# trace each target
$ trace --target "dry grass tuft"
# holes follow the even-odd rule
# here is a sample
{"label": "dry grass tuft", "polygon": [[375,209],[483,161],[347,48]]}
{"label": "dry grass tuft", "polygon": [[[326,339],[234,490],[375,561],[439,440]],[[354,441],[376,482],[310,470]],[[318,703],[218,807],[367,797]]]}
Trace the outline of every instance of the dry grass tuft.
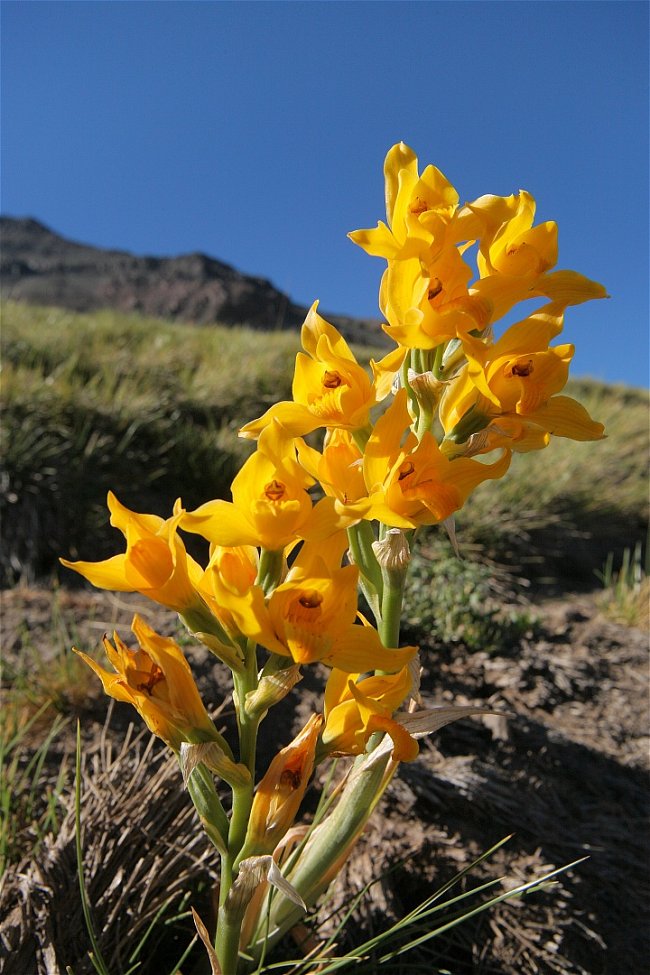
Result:
{"label": "dry grass tuft", "polygon": [[[184,912],[190,900],[207,921],[217,881],[216,856],[195,819],[193,807],[183,788],[177,762],[147,734],[134,735],[132,726],[120,746],[109,735],[110,712],[103,734],[83,750],[82,820],[85,882],[100,948],[111,975],[125,973],[140,957],[142,974],[154,971],[146,962],[166,939],[170,973],[193,938],[193,927]],[[57,835],[44,838],[37,860],[30,854],[5,874],[0,895],[0,913],[5,919],[2,936],[3,949],[11,953],[13,971],[57,975],[70,966],[76,975],[94,972],[88,955],[90,944],[83,918],[76,875],[74,789],[64,797],[66,811]],[[163,922],[175,916],[176,925]],[[146,945],[137,947],[146,935]]]}

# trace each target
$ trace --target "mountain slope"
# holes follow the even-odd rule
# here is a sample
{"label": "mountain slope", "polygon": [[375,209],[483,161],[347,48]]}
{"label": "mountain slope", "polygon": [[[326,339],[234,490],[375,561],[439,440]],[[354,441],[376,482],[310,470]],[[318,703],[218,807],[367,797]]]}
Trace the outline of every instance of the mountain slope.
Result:
{"label": "mountain slope", "polygon": [[[0,286],[4,298],[39,305],[54,305],[76,311],[89,311],[104,308],[202,324],[219,323],[229,325],[241,324],[260,329],[296,328],[302,323],[307,309],[296,304],[267,279],[245,275],[225,263],[201,253],[193,253],[172,257],[136,256],[124,251],[102,249],[65,239],[35,219],[0,216],[1,249]],[[377,344],[384,337],[376,321],[325,314],[351,341]]]}

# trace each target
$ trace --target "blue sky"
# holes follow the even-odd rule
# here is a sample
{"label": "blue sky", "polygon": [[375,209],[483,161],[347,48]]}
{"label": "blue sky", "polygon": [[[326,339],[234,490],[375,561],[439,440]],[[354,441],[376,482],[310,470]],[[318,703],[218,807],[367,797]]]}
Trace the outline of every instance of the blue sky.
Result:
{"label": "blue sky", "polygon": [[557,219],[560,228],[560,267],[571,267],[605,284],[613,298],[568,310],[563,340],[577,344],[573,373],[646,387],[648,378],[648,4],[644,2],[355,2],[18,2],[2,2],[2,213],[36,217],[69,238],[141,254],[171,255],[200,249],[251,274],[264,275],[302,304],[319,297],[322,309],[362,316],[377,316],[377,289],[384,262],[366,255],[346,238],[348,230],[370,226],[383,217],[383,157],[392,144],[402,139],[415,149],[423,166],[432,161],[456,185],[462,199],[527,189],[537,198],[539,219]]}

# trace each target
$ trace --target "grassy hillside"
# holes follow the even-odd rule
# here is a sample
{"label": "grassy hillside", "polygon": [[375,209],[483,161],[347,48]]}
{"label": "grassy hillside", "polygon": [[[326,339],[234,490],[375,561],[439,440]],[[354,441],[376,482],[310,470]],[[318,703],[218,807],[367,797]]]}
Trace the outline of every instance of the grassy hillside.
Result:
{"label": "grassy hillside", "polygon": [[[119,546],[115,532],[107,526],[105,496],[110,487],[127,506],[166,515],[178,495],[189,508],[212,497],[227,497],[230,482],[250,446],[236,437],[237,427],[289,393],[299,334],[254,332],[246,329],[179,325],[106,311],[87,315],[7,303],[3,308],[2,351],[3,374],[2,477],[0,488],[4,549],[2,569],[5,583],[54,571],[58,555],[96,559],[114,553]],[[466,547],[538,579],[560,573],[584,584],[612,551],[617,559],[646,534],[648,521],[647,472],[648,396],[643,391],[585,381],[573,384],[571,390],[607,428],[608,440],[594,445],[557,441],[537,455],[517,456],[506,479],[482,486],[458,518],[459,534]]]}

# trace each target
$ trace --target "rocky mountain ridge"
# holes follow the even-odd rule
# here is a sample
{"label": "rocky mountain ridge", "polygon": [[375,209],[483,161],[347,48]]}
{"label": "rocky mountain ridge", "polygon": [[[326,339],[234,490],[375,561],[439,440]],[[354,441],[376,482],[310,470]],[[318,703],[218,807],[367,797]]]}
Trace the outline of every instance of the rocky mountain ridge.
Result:
{"label": "rocky mountain ridge", "polygon": [[[3,216],[0,220],[0,287],[3,298],[37,305],[52,305],[83,312],[104,308],[200,324],[242,325],[267,330],[299,327],[307,311],[265,278],[245,275],[226,263],[198,251],[173,257],[137,256],[125,251],[100,248],[66,239],[35,219]],[[324,316],[339,328],[348,340],[363,344],[381,343],[384,336],[376,320],[360,319],[323,312]]]}

